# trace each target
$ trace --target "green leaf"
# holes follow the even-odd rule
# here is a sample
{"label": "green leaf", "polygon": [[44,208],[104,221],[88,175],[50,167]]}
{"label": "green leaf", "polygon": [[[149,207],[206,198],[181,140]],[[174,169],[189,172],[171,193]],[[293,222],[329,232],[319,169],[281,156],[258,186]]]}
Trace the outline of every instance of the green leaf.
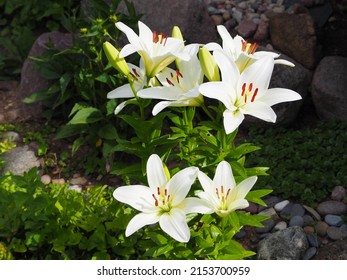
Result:
{"label": "green leaf", "polygon": [[263,226],[262,221],[264,221],[268,219],[270,217],[261,215],[255,214],[257,215],[251,215],[250,213],[246,213],[236,212],[241,225],[246,225],[258,227],[264,227],[264,224]]}
{"label": "green leaf", "polygon": [[263,206],[267,206],[266,204],[261,198],[271,193],[274,190],[268,189],[264,189],[262,190],[255,190],[251,191],[246,195],[245,199],[249,201]]}
{"label": "green leaf", "polygon": [[87,124],[94,123],[104,118],[101,112],[97,109],[93,107],[87,107],[89,108],[84,108],[78,111],[75,115],[68,123],[69,124]]}

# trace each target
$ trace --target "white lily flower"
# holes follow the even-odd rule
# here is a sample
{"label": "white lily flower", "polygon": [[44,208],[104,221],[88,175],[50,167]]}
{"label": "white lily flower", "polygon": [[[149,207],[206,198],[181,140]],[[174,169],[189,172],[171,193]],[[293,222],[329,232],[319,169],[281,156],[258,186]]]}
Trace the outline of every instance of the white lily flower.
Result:
{"label": "white lily flower", "polygon": [[203,74],[200,63],[197,57],[197,53],[200,47],[196,44],[185,46],[185,53],[189,54],[191,58],[187,61],[181,60],[176,60],[177,64],[178,70],[174,70],[170,68],[166,68],[156,76],[162,85],[143,89],[138,92],[138,96],[142,98],[159,99],[164,100],[155,105],[152,112],[154,116],[164,109],[169,106],[175,107],[188,106],[199,106],[203,103],[203,98],[199,91],[199,86],[203,81]]}
{"label": "white lily flower", "polygon": [[294,64],[289,61],[282,59],[276,59],[281,55],[276,53],[268,51],[260,51],[256,52],[258,45],[257,43],[249,43],[240,36],[236,35],[233,39],[224,25],[218,25],[217,30],[222,39],[222,47],[216,43],[210,43],[205,46],[210,50],[221,50],[235,62],[240,72],[242,72],[250,65],[257,60],[265,56],[269,56],[275,59],[274,62],[276,64],[281,64],[289,66],[294,67]]}
{"label": "white lily flower", "polygon": [[[107,93],[107,98],[111,99],[126,98],[132,98],[129,100],[127,100],[119,104],[116,108],[114,112],[116,114],[117,114],[130,102],[134,100],[135,100],[135,95],[131,87],[130,83],[129,83],[115,89]],[[132,77],[134,90],[137,92],[143,88],[147,83],[147,78],[144,69],[130,63],[127,63],[128,67],[129,67],[130,73],[129,75]],[[140,62],[140,67],[143,63]]]}
{"label": "white lily flower", "polygon": [[167,36],[162,33],[158,34],[150,30],[150,28],[140,21],[138,22],[139,32],[139,36],[130,28],[122,22],[117,22],[115,26],[125,34],[130,42],[122,48],[119,55],[120,58],[125,57],[136,52],[138,52],[144,62],[147,77],[152,78],[171,63],[177,58],[185,60],[189,59],[188,54],[181,52],[184,48],[184,44],[183,40]]}
{"label": "white lily flower", "polygon": [[157,223],[158,222],[163,231],[179,242],[188,242],[190,238],[190,231],[186,221],[186,214],[198,212],[199,213],[205,213],[209,210],[203,204],[199,198],[190,197],[186,198],[189,191],[197,176],[198,168],[194,167],[189,167],[182,170],[177,173],[170,179],[164,169],[163,164],[158,155],[154,154],[148,159],[147,166],[147,178],[149,187],[141,185],[135,185],[119,187],[114,191],[113,196],[119,201],[128,204],[137,210],[142,212],[133,217],[127,226],[125,234],[129,236],[144,226]]}
{"label": "white lily flower", "polygon": [[301,95],[290,89],[278,88],[268,89],[274,65],[273,57],[265,56],[256,61],[240,74],[236,64],[230,58],[220,51],[215,51],[213,55],[221,71],[222,81],[218,82],[209,82],[201,85],[199,89],[201,94],[209,98],[217,99],[225,105],[226,109],[223,114],[224,120],[224,126],[227,134],[233,132],[242,122],[246,114],[256,117],[268,122],[276,122],[276,115],[271,106],[282,102],[294,101],[301,99]]}
{"label": "white lily flower", "polygon": [[210,209],[210,213],[215,213],[222,217],[226,216],[233,211],[246,208],[249,206],[249,202],[245,198],[247,194],[256,182],[257,180],[257,176],[250,177],[244,180],[237,185],[234,178],[230,164],[225,161],[223,161],[218,164],[214,178],[211,180],[207,175],[200,171],[198,173],[198,179],[204,191],[197,194],[206,204]]}

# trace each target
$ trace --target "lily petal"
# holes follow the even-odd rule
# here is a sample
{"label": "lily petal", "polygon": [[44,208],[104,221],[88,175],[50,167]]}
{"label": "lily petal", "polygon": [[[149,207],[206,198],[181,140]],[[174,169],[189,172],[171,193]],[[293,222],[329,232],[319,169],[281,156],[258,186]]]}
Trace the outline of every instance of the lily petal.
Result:
{"label": "lily petal", "polygon": [[180,206],[185,213],[186,214],[195,213],[206,214],[210,214],[214,212],[205,200],[200,199],[195,197],[189,197],[184,200]]}
{"label": "lily petal", "polygon": [[216,169],[215,175],[213,181],[215,187],[219,187],[223,186],[225,188],[233,188],[237,185],[236,184],[231,168],[230,164],[225,161],[223,161],[219,163]]}
{"label": "lily petal", "polygon": [[151,214],[145,213],[139,213],[132,218],[127,226],[125,233],[126,237],[130,236],[131,235],[138,230],[143,227],[147,225],[149,225],[157,223],[159,220],[159,215],[158,217],[157,213],[149,213]]}
{"label": "lily petal", "polygon": [[163,231],[165,232],[173,238],[180,242],[184,242],[185,243],[189,241],[190,237],[190,231],[188,226],[186,220],[185,214],[183,210],[175,208],[173,208],[169,213],[165,213],[161,216],[159,220],[159,224]]}
{"label": "lily petal", "polygon": [[252,187],[253,187],[257,180],[257,176],[253,176],[244,180],[238,184],[236,188],[237,190],[237,197],[240,198],[245,198],[248,193]]}
{"label": "lily petal", "polygon": [[227,56],[221,51],[216,50],[218,51],[214,51],[213,56],[220,69],[223,82],[230,83],[228,84],[235,85],[239,77],[240,76],[239,71],[235,63]]}
{"label": "lily petal", "polygon": [[247,114],[263,120],[269,122],[276,122],[277,117],[275,113],[271,107],[263,102],[259,101],[257,101],[257,102],[245,104],[242,108],[242,113]]}
{"label": "lily petal", "polygon": [[147,168],[146,166],[147,174],[147,178],[149,186],[152,192],[153,193],[157,193],[157,188],[165,188],[168,181],[168,179],[165,173],[163,166],[163,164],[159,156],[155,154],[152,154],[149,158],[147,162]]}
{"label": "lily petal", "polygon": [[167,184],[168,192],[172,197],[172,202],[173,206],[180,204],[187,195],[192,185],[196,179],[197,177],[198,168],[196,167],[188,167],[184,169],[175,174]]}
{"label": "lily petal", "polygon": [[127,204],[140,211],[144,211],[148,212],[155,211],[155,205],[153,202],[151,205],[150,201],[154,201],[152,197],[152,193],[148,187],[140,185],[131,185],[129,186],[117,187],[113,193],[114,198],[119,201]]}
{"label": "lily petal", "polygon": [[273,89],[268,89],[267,94],[258,99],[270,106],[280,103],[285,102],[294,101],[302,99],[301,95],[294,91],[289,89],[281,88],[271,88]]}
{"label": "lily petal", "polygon": [[225,110],[223,114],[223,122],[226,133],[229,134],[236,130],[245,118],[243,113],[239,110],[235,111]]}
{"label": "lily petal", "polygon": [[236,210],[241,209],[247,208],[249,206],[249,202],[245,199],[238,199],[240,200],[236,200],[231,203],[228,208],[228,213],[229,213]]}
{"label": "lily petal", "polygon": [[236,99],[236,95],[235,91],[228,83],[220,82],[208,82],[201,85],[200,84],[199,90],[202,95],[209,98],[216,99],[220,101],[225,105],[227,109],[232,110],[230,111],[236,110],[236,107],[233,105]]}
{"label": "lily petal", "polygon": [[130,98],[134,97],[134,94],[130,86],[130,84],[126,84],[124,85],[114,89],[111,91],[107,93],[107,98],[109,99],[126,98]]}

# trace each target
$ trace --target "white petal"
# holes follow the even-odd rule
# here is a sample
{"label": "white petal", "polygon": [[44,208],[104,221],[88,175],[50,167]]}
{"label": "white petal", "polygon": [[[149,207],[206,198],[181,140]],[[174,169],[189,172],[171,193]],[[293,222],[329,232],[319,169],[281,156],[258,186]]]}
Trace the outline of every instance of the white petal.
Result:
{"label": "white petal", "polygon": [[190,231],[186,221],[186,218],[184,213],[183,210],[174,208],[168,213],[164,213],[160,218],[159,223],[162,230],[176,240],[180,242],[188,242],[190,238]]}
{"label": "white petal", "polygon": [[121,50],[119,54],[119,57],[122,58],[126,57],[140,50],[142,48],[140,48],[135,45],[131,44],[128,44],[124,46]]}
{"label": "white petal", "polygon": [[119,201],[127,204],[139,211],[153,212],[156,208],[154,199],[153,199],[151,190],[148,187],[140,185],[132,185],[128,186],[125,186],[116,188],[116,189],[113,193],[114,198]]}
{"label": "white petal", "polygon": [[242,108],[243,113],[246,114],[250,115],[268,122],[276,122],[276,118],[277,118],[275,113],[271,107],[263,102],[259,101],[251,103],[249,103],[245,104]]}
{"label": "white petal", "polygon": [[154,116],[155,116],[163,110],[171,105],[173,101],[162,101],[158,103],[153,107],[152,114]]}
{"label": "white petal", "polygon": [[205,45],[205,47],[210,51],[218,50],[222,50],[222,47],[218,44],[214,42],[212,42]]}
{"label": "white petal", "polygon": [[188,197],[190,198],[187,198],[181,203],[180,208],[182,208],[185,213],[185,214],[194,213],[206,214],[210,214],[214,212],[206,201],[198,198],[192,197]]}
{"label": "white petal", "polygon": [[238,199],[245,198],[245,197],[248,193],[252,187],[253,187],[257,180],[257,176],[253,176],[244,180],[238,184],[236,188],[237,190],[237,197]]}
{"label": "white petal", "polygon": [[141,228],[147,225],[150,225],[158,222],[159,220],[159,216],[155,213],[146,214],[144,213],[140,213],[138,214],[132,218],[127,226],[125,233],[126,237],[130,236],[132,234]]}
{"label": "white petal", "polygon": [[155,154],[152,154],[149,158],[147,162],[147,169],[146,167],[147,173],[147,178],[149,186],[151,189],[153,193],[157,193],[158,186],[160,189],[165,188],[168,181],[168,179],[165,173],[163,166],[163,164],[159,156]]}
{"label": "white petal", "polygon": [[198,168],[196,167],[188,167],[182,170],[181,170],[173,176],[167,185],[168,190],[168,194],[172,196],[172,203],[174,206],[177,205],[183,201],[183,200],[187,195],[192,185],[196,179],[197,177]]}
{"label": "white petal", "polygon": [[274,62],[275,64],[279,64],[284,65],[291,67],[295,67],[295,64],[287,60],[281,59],[275,59]]}
{"label": "white petal", "polygon": [[225,105],[227,109],[231,110],[235,110],[237,108],[233,105],[236,99],[236,93],[234,89],[228,84],[223,82],[208,82],[199,86],[199,89],[200,93],[206,97],[219,100],[220,101]]}
{"label": "white petal", "polygon": [[166,87],[158,86],[160,87],[148,88],[138,91],[138,96],[142,98],[154,99],[171,100],[177,100],[180,96],[181,92],[176,87],[168,86],[170,87]]}
{"label": "white petal", "polygon": [[233,201],[229,206],[228,204],[228,211],[229,213],[238,209],[243,209],[248,207],[249,206],[249,202],[246,200],[244,199],[241,199]]}
{"label": "white petal", "polygon": [[244,83],[248,84],[253,83],[255,87],[259,88],[258,96],[262,94],[268,89],[273,69],[274,65],[274,60],[270,56],[266,56],[256,61],[242,72],[240,79],[239,78],[238,88],[241,88],[243,84]]}
{"label": "white petal", "polygon": [[229,163],[225,161],[223,161],[219,163],[216,169],[215,175],[213,180],[214,186],[218,187],[218,188],[222,186],[224,187],[224,189],[230,188],[233,189],[236,185],[236,184],[232,171],[231,167]]}
{"label": "white petal", "polygon": [[134,101],[135,100],[136,100],[134,97],[133,99],[127,100],[119,104],[115,109],[114,114],[116,115],[126,106],[130,103]]}
{"label": "white petal", "polygon": [[235,87],[240,76],[239,71],[235,63],[227,56],[221,51],[216,50],[218,51],[214,51],[213,56],[214,57],[216,62],[220,69],[222,78],[222,81],[227,83]]}
{"label": "white petal", "polygon": [[281,88],[273,88],[268,90],[266,94],[265,94],[260,98],[258,99],[270,106],[280,103],[285,102],[294,101],[302,99],[301,95],[294,91],[289,89]]}
{"label": "white petal", "polygon": [[151,29],[146,25],[143,22],[139,21],[138,23],[139,31],[139,35],[140,39],[141,39],[148,50],[152,47],[153,43],[153,33]]}
{"label": "white petal", "polygon": [[130,98],[134,97],[134,94],[130,86],[130,84],[126,84],[124,85],[119,87],[107,93],[107,98],[111,99],[124,98]]}
{"label": "white petal", "polygon": [[198,171],[198,179],[201,185],[205,192],[211,193],[212,192],[213,194],[214,190],[213,181],[204,173],[202,171]]}
{"label": "white petal", "polygon": [[139,45],[139,36],[129,27],[123,23],[122,22],[118,22],[115,24],[117,28],[123,32],[127,36],[128,40],[132,45],[137,46]]}
{"label": "white petal", "polygon": [[244,114],[240,111],[239,110],[235,111],[226,110],[223,114],[223,122],[226,133],[229,134],[236,130],[240,125],[244,119]]}

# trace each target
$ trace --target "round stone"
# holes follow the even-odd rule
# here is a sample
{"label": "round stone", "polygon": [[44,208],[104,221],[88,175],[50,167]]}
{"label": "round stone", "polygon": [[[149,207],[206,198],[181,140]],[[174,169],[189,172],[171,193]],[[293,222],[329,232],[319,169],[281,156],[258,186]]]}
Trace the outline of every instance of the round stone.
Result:
{"label": "round stone", "polygon": [[280,202],[279,202],[274,205],[274,209],[278,212],[281,212],[284,208],[286,206],[290,203],[289,200],[284,200]]}
{"label": "round stone", "polygon": [[327,232],[327,230],[329,226],[328,224],[322,221],[318,221],[315,226],[314,226],[317,233],[317,235],[322,237],[326,236]]}
{"label": "round stone", "polygon": [[304,224],[304,220],[302,216],[294,216],[290,219],[289,224],[290,227],[296,226],[303,227]]}
{"label": "round stone", "polygon": [[268,219],[262,222],[262,224],[265,226],[261,228],[259,227],[255,228],[255,230],[256,232],[261,234],[262,233],[267,233],[271,231],[275,225],[275,221],[274,220],[270,218],[271,219]]}
{"label": "round stone", "polygon": [[280,212],[280,216],[284,219],[289,219],[291,216],[291,211],[293,207],[294,204],[290,203],[286,205]]}
{"label": "round stone", "polygon": [[307,212],[313,216],[316,220],[320,221],[321,219],[321,217],[317,211],[311,207],[304,205],[303,206]]}
{"label": "round stone", "polygon": [[303,217],[305,213],[305,209],[299,204],[295,203],[294,205],[293,203],[293,206],[291,210],[291,214],[290,212],[291,217],[295,216],[299,216]]}
{"label": "round stone", "polygon": [[287,228],[287,223],[285,221],[281,221],[279,222],[274,226],[274,230],[276,231],[283,230]]}
{"label": "round stone", "polygon": [[307,250],[306,250],[303,256],[303,260],[309,260],[313,258],[316,254],[317,252],[317,248],[315,247],[311,247]]}
{"label": "round stone", "polygon": [[41,182],[45,185],[47,185],[51,183],[51,177],[47,174],[45,174],[41,176]]}
{"label": "round stone", "polygon": [[338,227],[342,225],[343,223],[343,221],[341,217],[337,215],[333,215],[329,214],[324,217],[324,221],[329,225],[332,226],[336,226]]}
{"label": "round stone", "polygon": [[9,132],[5,132],[3,135],[3,139],[7,139],[14,142],[18,142],[20,138],[19,134],[17,132],[11,131],[7,131]]}
{"label": "round stone", "polygon": [[304,225],[307,226],[312,225],[314,222],[314,220],[311,215],[305,214],[303,217],[304,221]]}
{"label": "round stone", "polygon": [[328,226],[327,233],[328,237],[333,240],[339,240],[343,238],[343,233],[339,227],[331,226],[329,228]]}
{"label": "round stone", "polygon": [[342,215],[347,213],[347,205],[344,203],[340,201],[336,201],[330,200],[332,201],[325,201],[321,203],[317,206],[317,212],[321,215],[333,214],[334,215]]}
{"label": "round stone", "polygon": [[316,235],[312,234],[306,234],[306,236],[310,246],[318,248],[320,244],[320,242]]}
{"label": "round stone", "polygon": [[302,229],[304,229],[305,233],[309,234],[313,234],[315,231],[314,227],[310,226],[306,226]]}
{"label": "round stone", "polygon": [[346,194],[346,189],[342,186],[336,186],[332,191],[331,195],[331,199],[337,201],[342,201]]}
{"label": "round stone", "polygon": [[240,231],[235,234],[235,237],[236,239],[240,239],[246,236],[246,231],[241,229]]}

